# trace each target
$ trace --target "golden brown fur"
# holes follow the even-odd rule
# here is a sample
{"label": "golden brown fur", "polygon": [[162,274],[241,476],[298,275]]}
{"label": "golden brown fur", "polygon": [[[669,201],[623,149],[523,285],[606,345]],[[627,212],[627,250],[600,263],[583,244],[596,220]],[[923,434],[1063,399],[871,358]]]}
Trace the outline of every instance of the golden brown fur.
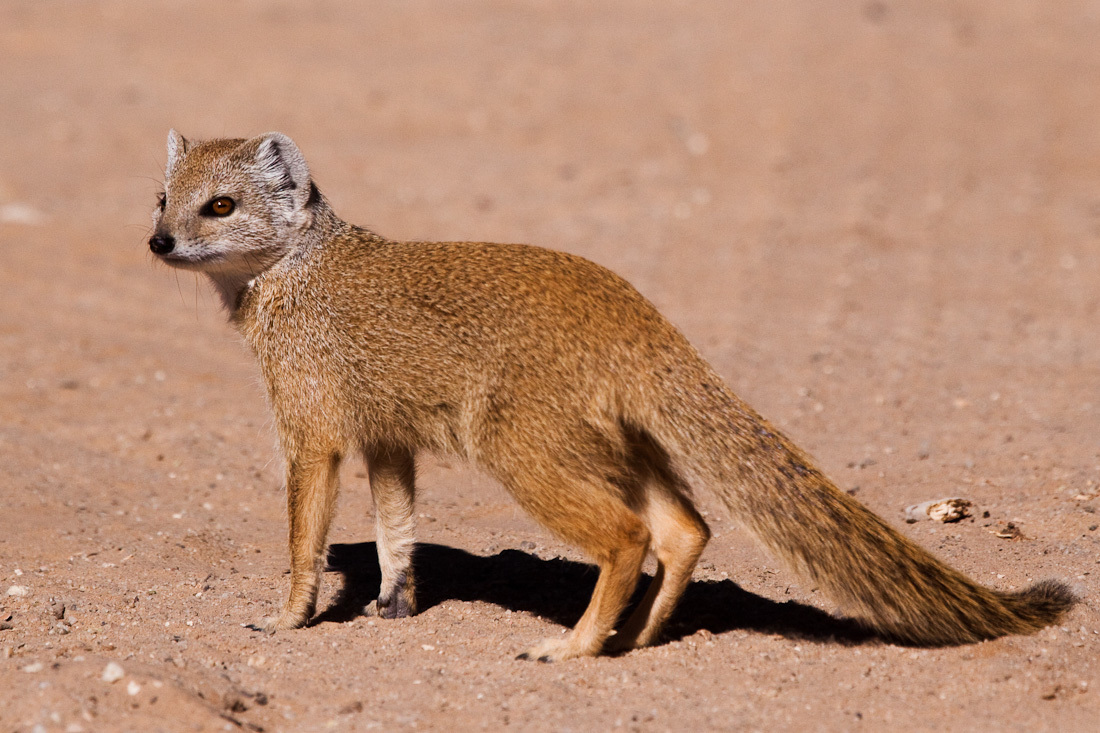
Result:
{"label": "golden brown fur", "polygon": [[[545,641],[526,655],[554,660],[653,643],[690,578],[710,532],[691,502],[692,489],[710,489],[768,549],[884,635],[918,644],[960,643],[1035,630],[1055,621],[1074,601],[1066,587],[1048,580],[1016,595],[982,587],[938,561],[829,482],[800,450],[737,398],[677,330],[622,278],[582,258],[529,246],[476,243],[393,242],[339,220],[313,185],[301,154],[291,141],[277,132],[249,140],[215,141],[191,146],[174,132],[170,135],[166,201],[156,215],[152,246],[168,263],[209,273],[237,326],[260,362],[286,459],[292,576],[290,596],[280,616],[265,625],[273,630],[301,626],[312,616],[340,462],[351,451],[366,456],[375,503],[382,582],[378,612],[387,617],[416,612],[412,558],[415,454],[424,451],[461,456],[491,473],[533,517],[592,557],[601,570],[590,606],[569,636]],[[659,560],[657,574],[641,604],[614,634],[649,551]],[[231,196],[237,208],[224,219],[196,212],[216,196]]]}

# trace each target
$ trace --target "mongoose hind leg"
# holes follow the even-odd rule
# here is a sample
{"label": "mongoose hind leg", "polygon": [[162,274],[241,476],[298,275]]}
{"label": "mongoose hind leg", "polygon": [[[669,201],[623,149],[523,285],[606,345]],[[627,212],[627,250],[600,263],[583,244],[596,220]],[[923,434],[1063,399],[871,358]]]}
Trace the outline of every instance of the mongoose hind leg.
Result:
{"label": "mongoose hind leg", "polygon": [[649,542],[649,533],[641,519],[616,496],[616,488],[594,477],[579,480],[573,479],[551,488],[533,488],[542,481],[505,483],[521,504],[540,522],[563,538],[579,546],[599,567],[599,576],[588,607],[571,632],[563,637],[549,638],[525,652],[519,658],[550,662],[584,656],[594,656],[600,653],[636,587]]}
{"label": "mongoose hind leg", "polygon": [[617,634],[608,640],[607,651],[618,652],[649,645],[656,642],[664,625],[690,581],[693,570],[710,536],[710,531],[700,515],[682,493],[670,485],[667,492],[656,489],[646,493],[646,502],[639,512],[652,537],[650,545],[658,563],[655,575],[644,597]]}
{"label": "mongoose hind leg", "polygon": [[303,450],[288,458],[287,491],[291,569],[291,588],[286,602],[278,617],[268,618],[254,628],[270,631],[298,628],[306,624],[314,612],[324,554],[326,538],[334,510],[338,486],[338,471],[342,456],[335,450]]}
{"label": "mongoose hind leg", "polygon": [[417,611],[412,557],[414,548],[415,463],[413,453],[405,449],[372,447],[364,451],[367,462],[376,515],[376,544],[381,575],[381,582],[377,606],[378,615],[388,619],[414,615]]}

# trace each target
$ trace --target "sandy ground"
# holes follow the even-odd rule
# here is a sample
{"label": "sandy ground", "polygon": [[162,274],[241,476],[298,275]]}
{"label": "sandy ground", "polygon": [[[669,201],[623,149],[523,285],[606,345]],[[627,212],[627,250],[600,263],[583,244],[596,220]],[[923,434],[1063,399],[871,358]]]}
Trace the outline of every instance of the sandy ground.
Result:
{"label": "sandy ground", "polygon": [[[0,719],[2,731],[487,729],[548,730],[1094,730],[1099,714],[1100,311],[1100,7],[1094,2],[502,2],[7,2],[0,5]],[[814,454],[836,481],[916,540],[983,582],[1008,590],[1046,576],[1069,580],[1086,600],[1056,629],[959,648],[915,649],[853,637],[831,603],[764,556],[703,496],[714,535],[665,644],[623,656],[547,665],[514,661],[515,653],[577,620],[595,579],[584,558],[528,521],[493,482],[463,466],[425,459],[420,512],[422,615],[389,623],[358,613],[378,588],[369,492],[361,465],[348,465],[319,616],[310,628],[265,637],[243,627],[278,608],[287,587],[281,468],[257,370],[204,282],[155,264],[145,246],[170,126],[196,138],[284,130],[303,147],[321,187],[344,217],[393,237],[527,241],[585,255],[623,274],[678,324],[740,394]],[[906,505],[953,494],[975,501],[976,516],[957,524],[903,524]]]}

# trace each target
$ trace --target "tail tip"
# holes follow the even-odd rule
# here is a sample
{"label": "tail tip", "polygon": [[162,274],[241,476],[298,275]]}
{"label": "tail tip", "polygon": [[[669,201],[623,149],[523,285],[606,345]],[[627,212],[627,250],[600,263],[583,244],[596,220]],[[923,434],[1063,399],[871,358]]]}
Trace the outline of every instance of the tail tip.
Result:
{"label": "tail tip", "polygon": [[1069,585],[1060,581],[1052,579],[1045,579],[1032,585],[1020,594],[1020,599],[1027,602],[1028,606],[1049,623],[1055,622],[1065,613],[1081,600],[1080,596],[1071,589]]}

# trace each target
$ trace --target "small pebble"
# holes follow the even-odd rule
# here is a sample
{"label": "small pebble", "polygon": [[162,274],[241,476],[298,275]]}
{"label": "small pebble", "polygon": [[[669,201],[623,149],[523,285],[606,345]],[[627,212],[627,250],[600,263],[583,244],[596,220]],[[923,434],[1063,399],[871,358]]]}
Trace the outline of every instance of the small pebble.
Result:
{"label": "small pebble", "polygon": [[29,589],[27,586],[17,585],[13,585],[8,588],[6,595],[14,597],[24,597],[29,595]]}
{"label": "small pebble", "polygon": [[970,511],[973,505],[970,501],[962,498],[954,497],[925,502],[907,507],[905,511],[907,523],[912,523],[925,519],[946,523],[955,522],[970,516]]}
{"label": "small pebble", "polygon": [[35,673],[41,671],[44,667],[43,663],[39,662],[34,662],[23,667],[22,671],[29,673]]}
{"label": "small pebble", "polygon": [[139,694],[141,690],[141,685],[135,681],[131,680],[128,684],[126,689],[129,696],[135,696]]}
{"label": "small pebble", "polygon": [[122,667],[116,662],[109,662],[104,669],[101,679],[107,683],[113,683],[121,679],[125,673]]}

